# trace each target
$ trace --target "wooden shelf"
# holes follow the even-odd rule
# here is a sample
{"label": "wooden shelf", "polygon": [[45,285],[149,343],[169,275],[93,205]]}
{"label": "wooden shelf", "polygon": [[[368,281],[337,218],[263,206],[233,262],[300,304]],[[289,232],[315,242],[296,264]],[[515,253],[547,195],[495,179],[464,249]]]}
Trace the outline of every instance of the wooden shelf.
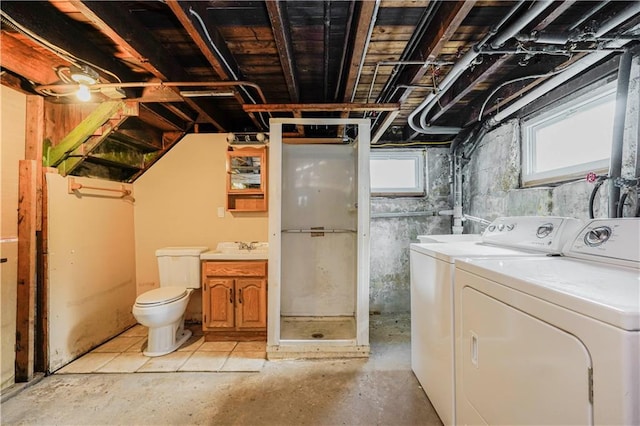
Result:
{"label": "wooden shelf", "polygon": [[230,149],[227,153],[226,207],[229,212],[262,212],[268,210],[267,195],[267,162],[266,147],[261,148],[236,148]]}

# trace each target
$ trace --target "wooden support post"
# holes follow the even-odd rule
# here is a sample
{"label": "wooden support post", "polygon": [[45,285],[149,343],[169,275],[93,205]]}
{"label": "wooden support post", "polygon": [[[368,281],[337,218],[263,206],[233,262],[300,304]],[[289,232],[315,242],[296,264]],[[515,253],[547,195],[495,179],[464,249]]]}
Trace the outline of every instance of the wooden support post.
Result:
{"label": "wooden support post", "polygon": [[31,191],[35,191],[36,199],[35,208],[35,247],[28,251],[29,255],[35,251],[35,287],[34,304],[35,326],[33,339],[34,345],[33,351],[35,361],[33,365],[34,370],[42,372],[48,370],[48,280],[45,255],[47,243],[46,236],[46,185],[44,181],[43,158],[45,108],[44,98],[40,96],[27,96],[26,111],[25,150],[25,160],[34,160],[36,181]]}
{"label": "wooden support post", "polygon": [[44,134],[44,98],[41,96],[27,96],[26,110],[25,149],[25,160],[36,160],[36,168],[37,184],[35,188],[37,194],[36,213],[36,230],[40,231],[42,228],[42,187],[43,175],[42,171]]}
{"label": "wooden support post", "polygon": [[16,382],[24,382],[32,379],[34,371],[35,305],[36,275],[36,217],[37,193],[36,189],[38,177],[37,172],[37,160],[21,160],[19,164],[19,192],[18,215],[18,252],[17,293],[15,378]]}

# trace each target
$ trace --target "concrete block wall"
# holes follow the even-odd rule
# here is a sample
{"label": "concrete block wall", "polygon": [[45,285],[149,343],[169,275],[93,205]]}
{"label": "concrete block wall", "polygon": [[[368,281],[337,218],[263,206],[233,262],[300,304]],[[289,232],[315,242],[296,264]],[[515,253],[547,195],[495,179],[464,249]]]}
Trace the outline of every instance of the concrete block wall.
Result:
{"label": "concrete block wall", "polygon": [[[512,119],[495,128],[482,139],[463,170],[463,213],[491,220],[500,216],[533,215],[550,215],[565,216],[588,219],[588,202],[594,184],[581,180],[564,183],[551,187],[520,188],[521,162],[521,133],[518,119]],[[625,123],[622,176],[629,179],[638,175],[638,142],[640,138],[640,54],[633,59]],[[598,199],[594,204],[596,217],[607,217],[608,182],[600,188]],[[465,225],[465,232],[481,232],[482,226],[467,221]]]}
{"label": "concrete block wall", "polygon": [[371,248],[370,265],[370,311],[375,312],[387,313],[410,312],[410,302],[409,244],[417,241],[417,236],[424,234],[450,234],[451,216],[433,216],[440,210],[450,209],[449,164],[449,148],[428,148],[426,155],[426,174],[427,194],[423,197],[405,197],[401,198],[375,197],[371,199],[371,211],[370,240]]}

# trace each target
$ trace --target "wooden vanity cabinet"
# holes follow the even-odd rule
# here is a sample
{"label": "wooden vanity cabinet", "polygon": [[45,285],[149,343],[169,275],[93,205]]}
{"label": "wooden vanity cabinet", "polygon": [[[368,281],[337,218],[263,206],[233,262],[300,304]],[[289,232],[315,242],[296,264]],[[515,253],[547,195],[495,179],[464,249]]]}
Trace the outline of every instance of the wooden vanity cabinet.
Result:
{"label": "wooden vanity cabinet", "polygon": [[203,289],[203,331],[208,332],[214,332],[220,336],[238,337],[238,333],[249,332],[254,336],[266,336],[267,314],[267,261],[205,261],[202,265]]}

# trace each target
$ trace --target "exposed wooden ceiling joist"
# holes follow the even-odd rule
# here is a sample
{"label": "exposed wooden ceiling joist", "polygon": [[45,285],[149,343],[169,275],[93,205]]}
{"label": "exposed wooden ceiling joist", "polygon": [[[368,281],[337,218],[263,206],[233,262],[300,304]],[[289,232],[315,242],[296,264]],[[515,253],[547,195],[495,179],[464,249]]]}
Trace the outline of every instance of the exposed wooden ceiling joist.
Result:
{"label": "exposed wooden ceiling joist", "polygon": [[243,109],[248,112],[282,112],[301,111],[338,112],[351,111],[355,112],[378,111],[395,111],[400,108],[400,104],[395,103],[379,104],[353,103],[328,103],[324,104],[258,104],[254,105],[248,104],[244,105]]}
{"label": "exposed wooden ceiling joist", "polygon": [[134,81],[137,77],[135,73],[123,63],[112,56],[109,56],[94,48],[86,40],[85,32],[79,28],[75,22],[68,19],[51,4],[43,2],[26,2],[15,1],[2,3],[2,11],[28,31],[65,53],[60,56],[72,56],[75,61],[82,63],[90,63],[95,67],[100,68],[99,72],[107,79],[113,81],[114,77],[103,72],[106,70],[116,75],[123,81]]}
{"label": "exposed wooden ceiling joist", "polygon": [[356,89],[358,73],[362,62],[364,58],[365,49],[367,45],[370,27],[374,18],[374,13],[377,7],[377,1],[365,1],[359,3],[360,8],[356,25],[354,41],[351,47],[351,59],[348,68],[348,72],[345,84],[345,90],[343,99],[346,103],[352,101]]}
{"label": "exposed wooden ceiling joist", "polygon": [[2,67],[12,71],[33,82],[41,84],[56,81],[58,78],[55,72],[55,68],[62,65],[67,66],[71,65],[66,61],[64,61],[57,57],[51,57],[46,54],[46,59],[42,62],[37,62],[32,60],[33,57],[43,55],[36,49],[25,43],[13,35],[8,33],[2,32],[0,35],[0,44],[3,48],[2,55]]}
{"label": "exposed wooden ceiling joist", "polygon": [[299,101],[299,86],[297,76],[295,72],[296,67],[294,61],[288,19],[286,15],[286,9],[280,0],[266,0],[266,6],[268,11],[279,56],[284,75],[287,85],[291,101],[295,103]]}
{"label": "exposed wooden ceiling joist", "polygon": [[[149,37],[148,33],[132,15],[117,4],[107,2],[85,1],[72,1],[76,9],[107,35],[122,49],[127,52],[141,67],[162,81],[187,81],[191,78],[185,73],[184,69],[178,66],[168,53],[153,37]],[[199,113],[203,120],[209,122],[221,132],[228,128],[229,124],[225,122],[223,111],[212,104],[185,98],[185,102]],[[179,88],[171,88],[175,93],[179,93]]]}

